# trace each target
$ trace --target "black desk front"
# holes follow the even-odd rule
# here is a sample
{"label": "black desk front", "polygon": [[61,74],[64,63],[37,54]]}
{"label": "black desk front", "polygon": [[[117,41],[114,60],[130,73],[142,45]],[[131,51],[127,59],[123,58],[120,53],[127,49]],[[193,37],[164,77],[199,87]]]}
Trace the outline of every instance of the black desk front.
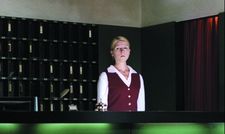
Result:
{"label": "black desk front", "polygon": [[206,134],[224,134],[224,112],[0,112],[0,134],[28,134],[32,133],[35,134],[75,134],[73,133],[86,134],[94,133],[103,134],[142,134],[165,134]]}

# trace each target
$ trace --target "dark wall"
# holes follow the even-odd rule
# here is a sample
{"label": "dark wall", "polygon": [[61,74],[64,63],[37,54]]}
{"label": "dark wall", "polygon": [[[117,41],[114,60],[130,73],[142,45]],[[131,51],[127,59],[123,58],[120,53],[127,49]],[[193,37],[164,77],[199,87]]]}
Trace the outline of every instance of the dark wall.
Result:
{"label": "dark wall", "polygon": [[142,60],[142,71],[145,83],[146,99],[147,110],[156,111],[164,111],[176,110],[176,71],[175,66],[176,68],[175,49],[175,23],[174,22],[148,27],[142,28],[142,52],[141,56]]}
{"label": "dark wall", "polygon": [[134,68],[137,72],[141,72],[141,55],[140,57],[141,51],[141,39],[140,28],[126,27],[115,26],[105,25],[100,25],[99,28],[99,68],[99,72],[105,71],[105,70],[109,65],[113,64],[113,61],[110,52],[110,48],[112,39],[117,36],[121,35],[127,37],[130,42],[131,48],[131,53],[130,57],[128,61],[128,64]]}
{"label": "dark wall", "polygon": [[225,37],[224,30],[224,13],[220,13],[222,14],[219,14],[219,46],[220,44],[219,53],[219,107],[220,105],[219,109],[220,111],[224,111],[224,61],[225,63],[224,58],[224,35]]}

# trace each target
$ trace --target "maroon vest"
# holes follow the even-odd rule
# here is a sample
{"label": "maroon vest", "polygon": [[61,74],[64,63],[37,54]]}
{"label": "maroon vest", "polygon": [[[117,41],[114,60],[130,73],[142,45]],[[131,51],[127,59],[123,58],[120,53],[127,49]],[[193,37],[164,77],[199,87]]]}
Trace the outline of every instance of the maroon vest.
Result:
{"label": "maroon vest", "polygon": [[108,86],[109,90],[108,95],[108,111],[137,111],[137,101],[140,88],[140,81],[139,74],[136,74],[132,73],[131,76],[131,83],[129,87],[124,83],[118,75],[117,73],[109,73],[107,70],[106,72],[108,79]]}

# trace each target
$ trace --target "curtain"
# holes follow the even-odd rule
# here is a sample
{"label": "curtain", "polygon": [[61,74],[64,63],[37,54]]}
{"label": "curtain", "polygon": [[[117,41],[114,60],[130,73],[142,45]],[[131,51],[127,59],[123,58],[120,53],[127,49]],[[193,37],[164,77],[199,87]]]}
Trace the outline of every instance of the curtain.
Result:
{"label": "curtain", "polygon": [[218,23],[218,16],[212,16],[214,17],[203,18],[184,22],[184,104],[185,110],[194,111],[218,111],[218,87],[219,89],[218,82],[218,56],[219,58],[218,50],[219,46]]}

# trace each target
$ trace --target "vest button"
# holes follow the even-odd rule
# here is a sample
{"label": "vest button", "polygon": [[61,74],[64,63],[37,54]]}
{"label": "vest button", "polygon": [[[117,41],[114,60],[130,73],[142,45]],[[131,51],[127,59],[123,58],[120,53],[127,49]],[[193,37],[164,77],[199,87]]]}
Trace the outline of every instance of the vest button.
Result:
{"label": "vest button", "polygon": [[130,90],[130,88],[127,89]]}
{"label": "vest button", "polygon": [[128,105],[131,106],[131,103],[129,101]]}
{"label": "vest button", "polygon": [[128,95],[128,98],[131,98],[131,95]]}

